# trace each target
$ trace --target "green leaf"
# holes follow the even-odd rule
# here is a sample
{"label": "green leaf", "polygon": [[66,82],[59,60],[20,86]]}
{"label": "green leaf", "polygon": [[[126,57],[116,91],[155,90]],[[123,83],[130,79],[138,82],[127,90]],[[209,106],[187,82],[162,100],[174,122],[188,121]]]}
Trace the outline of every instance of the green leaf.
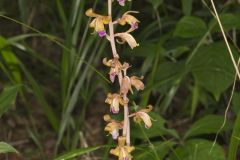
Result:
{"label": "green leaf", "polygon": [[[144,160],[151,159],[151,160],[155,157],[151,147],[149,146],[143,146],[145,147],[141,146],[136,146],[136,151],[133,152],[133,155],[134,159],[139,160]],[[160,158],[162,159],[166,156],[169,151],[172,146],[173,148],[174,143],[171,141],[168,141],[164,142],[159,142],[153,143],[153,145],[156,149],[156,151]]]}
{"label": "green leaf", "polygon": [[[225,31],[227,32],[228,31],[231,29],[235,28],[240,29],[240,21],[239,17],[236,16],[236,15],[229,13],[223,13],[225,14],[221,14],[219,15],[220,19]],[[219,32],[221,31],[219,27],[219,25],[215,25],[215,26],[212,30],[212,32]],[[216,24],[216,20],[215,18],[211,20],[209,24],[209,26],[211,26],[215,24]]]}
{"label": "green leaf", "polygon": [[182,9],[185,15],[187,16],[191,15],[192,10],[192,6],[193,0],[181,0],[182,2]]}
{"label": "green leaf", "polygon": [[0,116],[1,118],[2,114],[6,112],[15,102],[15,101],[17,94],[21,87],[21,85],[15,85],[17,86],[8,87],[4,88],[3,92],[0,95]]}
{"label": "green leaf", "polygon": [[97,150],[101,148],[99,145],[98,147],[94,147],[84,148],[78,149],[68,152],[63,155],[56,158],[53,160],[65,160],[73,158],[87,153]]}
{"label": "green leaf", "polygon": [[178,22],[176,28],[174,32],[174,35],[177,36],[184,38],[190,38],[199,37],[203,35],[207,32],[207,27],[204,21],[201,19],[197,17],[189,16],[185,16]]}
{"label": "green leaf", "polygon": [[8,153],[10,152],[15,153],[19,153],[15,148],[8,144],[4,142],[0,142],[0,153]]}
{"label": "green leaf", "polygon": [[[187,138],[199,135],[206,134],[217,133],[224,121],[224,117],[223,116],[213,115],[208,115],[200,119],[191,126],[185,134],[184,138],[186,139]],[[228,129],[229,123],[227,123],[223,129],[222,131]]]}
{"label": "green leaf", "polygon": [[[221,94],[222,93],[233,83],[235,72],[232,62],[226,47],[225,43],[221,42],[217,43],[214,43],[210,45],[203,47],[200,48],[197,52],[193,58],[191,62],[191,69],[194,76],[194,77],[198,83],[200,85],[210,92],[215,96],[216,100],[218,100]],[[236,50],[233,49],[234,54],[237,54]]]}
{"label": "green leaf", "polygon": [[[172,136],[176,138],[180,138],[179,137],[176,131],[171,129],[167,129],[165,126],[166,120],[164,119],[158,114],[154,112],[149,113],[149,114],[152,119],[152,127],[148,129],[147,130],[144,126],[143,128],[142,126],[143,130],[148,137],[149,138],[157,137],[160,136],[165,135],[167,134]],[[142,132],[141,128],[138,124],[134,123],[131,125],[133,126],[131,132],[131,136],[135,138],[141,139],[145,139],[145,137],[143,133]]]}
{"label": "green leaf", "polygon": [[[181,160],[225,160],[225,156],[223,148],[220,145],[216,144],[212,149],[213,142],[201,139],[192,139],[183,144],[185,145],[179,147],[175,150]],[[178,160],[172,156],[170,156],[174,158],[169,158],[172,160]],[[211,153],[210,151],[211,149]]]}
{"label": "green leaf", "polygon": [[25,75],[27,80],[28,80],[30,85],[31,85],[33,92],[37,100],[41,106],[44,112],[52,126],[55,130],[56,131],[58,131],[59,124],[59,120],[56,115],[56,113],[53,108],[54,107],[50,106],[44,95],[42,88],[38,82],[37,82],[29,71],[21,61],[18,61],[21,69]]}
{"label": "green leaf", "polygon": [[18,62],[17,58],[13,52],[12,52],[8,46],[7,40],[0,36],[0,59],[1,57],[8,68],[11,72],[12,76],[13,76],[15,81],[19,83],[21,82],[21,74],[18,66]]}

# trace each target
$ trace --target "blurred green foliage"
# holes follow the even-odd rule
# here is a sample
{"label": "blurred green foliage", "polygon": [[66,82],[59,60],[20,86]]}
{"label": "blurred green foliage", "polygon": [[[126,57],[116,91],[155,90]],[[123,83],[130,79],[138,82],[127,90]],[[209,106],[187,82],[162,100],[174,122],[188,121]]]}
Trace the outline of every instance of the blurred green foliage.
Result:
{"label": "blurred green foliage", "polygon": [[[123,45],[118,47],[120,54],[131,63],[133,71],[139,76],[144,75],[146,89],[138,95],[141,106],[151,103],[154,107],[153,120],[153,127],[148,130],[137,124],[132,125],[132,138],[136,149],[134,156],[136,160],[146,159],[151,160],[198,160],[202,159],[211,160],[237,160],[238,143],[240,135],[239,93],[235,91],[227,122],[221,131],[216,143],[213,147],[214,139],[224,120],[224,114],[231,92],[231,87],[234,81],[235,71],[218,25],[214,17],[211,13],[211,4],[207,1],[183,0],[179,1],[149,0],[137,1],[133,0],[124,8],[114,4],[114,16],[116,17],[128,10],[139,10],[138,18],[141,22],[139,29],[134,35],[140,46],[135,49],[131,50]],[[71,159],[82,154],[102,148],[101,156],[103,160],[110,159],[106,155],[112,145],[111,141],[104,147],[81,148],[84,142],[79,133],[85,132],[87,119],[89,115],[89,109],[97,112],[97,108],[102,107],[107,92],[111,90],[107,77],[107,71],[102,66],[102,57],[110,57],[111,52],[107,41],[89,33],[93,32],[88,28],[89,20],[84,14],[85,10],[93,6],[98,12],[106,14],[106,1],[90,0],[73,0],[69,1],[57,0],[53,1],[23,0],[14,0],[10,6],[8,0],[1,0],[0,6],[0,86],[14,86],[4,90],[0,97],[0,116],[12,105],[19,91],[17,110],[27,110],[26,118],[30,121],[37,121],[30,112],[35,109],[28,100],[28,95],[34,95],[35,99],[51,127],[49,128],[56,139],[55,149],[52,153],[52,157]],[[239,1],[232,0],[216,2],[222,23],[232,47],[236,61],[238,60],[239,52],[240,8]],[[41,133],[37,133],[35,126],[29,128],[29,134],[41,153],[42,151]],[[99,93],[101,102],[97,104]],[[9,147],[11,151],[15,151],[4,143],[5,147]],[[27,154],[25,159],[30,159]],[[121,31],[119,27],[115,30]],[[24,107],[19,109],[18,105]],[[11,110],[7,113],[11,115]],[[18,86],[22,86],[20,90]]]}

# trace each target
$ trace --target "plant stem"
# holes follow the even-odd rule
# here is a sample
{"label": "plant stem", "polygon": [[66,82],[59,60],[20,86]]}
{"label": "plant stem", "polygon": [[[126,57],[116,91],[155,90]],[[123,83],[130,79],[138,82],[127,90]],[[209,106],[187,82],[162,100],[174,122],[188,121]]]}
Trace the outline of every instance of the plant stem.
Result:
{"label": "plant stem", "polygon": [[112,18],[112,0],[108,0],[108,14],[111,18],[110,22],[109,23],[109,32],[110,40],[109,38],[111,46],[114,59],[115,58],[119,58],[119,54],[118,56],[115,43],[114,34],[114,32]]}
{"label": "plant stem", "polygon": [[[123,136],[126,136],[126,143],[129,147],[130,145],[130,128],[129,119],[129,115],[128,104],[125,104],[124,107],[124,123],[123,132]],[[125,102],[127,99],[127,94],[124,94],[123,98]]]}
{"label": "plant stem", "polygon": [[[110,22],[109,23],[109,40],[111,45],[113,56],[113,57],[118,59],[119,57],[118,53],[117,53],[115,41],[114,35],[114,31],[112,19],[112,0],[108,0],[108,14],[111,18]],[[129,147],[130,145],[130,132],[129,115],[128,105],[127,102],[124,106],[124,119],[123,134],[126,138],[126,143]],[[119,83],[120,88],[121,86],[121,85],[123,77],[122,73],[119,73],[118,75]],[[128,100],[127,95],[128,94],[124,94],[123,96],[123,100],[126,102]],[[126,76],[125,73],[124,76]]]}
{"label": "plant stem", "polygon": [[213,7],[214,12],[216,17],[215,17],[217,20],[219,24],[219,26],[220,28],[225,42],[230,55],[231,59],[236,71],[238,77],[240,80],[240,73],[236,62],[234,58],[234,56],[232,52],[232,50],[228,42],[223,26],[219,17],[218,13],[216,9],[215,4],[213,0],[211,0],[211,3]]}

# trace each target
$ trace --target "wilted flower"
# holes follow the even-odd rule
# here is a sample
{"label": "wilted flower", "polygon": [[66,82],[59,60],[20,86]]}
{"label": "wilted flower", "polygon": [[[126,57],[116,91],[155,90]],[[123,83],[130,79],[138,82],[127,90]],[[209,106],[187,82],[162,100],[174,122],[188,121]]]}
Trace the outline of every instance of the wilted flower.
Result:
{"label": "wilted flower", "polygon": [[115,120],[111,119],[110,115],[105,115],[104,118],[105,121],[108,122],[109,122],[105,128],[104,130],[108,132],[112,135],[113,139],[117,139],[119,135],[119,130],[123,128],[123,123],[121,122],[119,122]]}
{"label": "wilted flower", "polygon": [[127,94],[130,89],[131,93],[133,93],[132,86],[133,86],[138,90],[142,90],[144,89],[144,85],[142,81],[140,80],[144,78],[142,77],[140,77],[140,78],[136,76],[133,76],[129,78],[128,76],[124,76],[122,80],[121,86],[120,88],[120,92],[123,94]]}
{"label": "wilted flower", "polygon": [[142,120],[144,123],[146,128],[149,129],[152,125],[151,118],[147,113],[151,111],[153,108],[151,105],[149,105],[145,108],[147,109],[142,109],[138,111],[137,112],[130,115],[130,117],[134,116],[134,121],[138,123],[140,123]]}
{"label": "wilted flower", "polygon": [[103,64],[109,67],[111,67],[110,70],[109,74],[111,82],[114,82],[115,81],[115,77],[122,71],[126,72],[126,70],[130,67],[128,63],[124,62],[123,65],[122,65],[118,59],[119,58],[115,58],[113,59],[107,60],[107,58],[104,58],[103,60]]}
{"label": "wilted flower", "polygon": [[138,28],[138,24],[140,21],[133,16],[128,13],[139,13],[136,11],[129,11],[125,13],[124,13],[122,17],[118,20],[118,23],[121,25],[125,25],[127,22],[131,27],[132,28],[128,31],[126,32],[130,32]]}
{"label": "wilted flower", "polygon": [[142,81],[141,81],[143,78],[143,76],[139,78],[140,77],[134,76],[133,76],[130,78],[131,84],[132,85],[138,90],[143,90],[144,89],[144,85]]}
{"label": "wilted flower", "polygon": [[115,37],[118,37],[122,40],[117,42],[121,44],[122,44],[126,42],[128,43],[131,48],[132,49],[140,45],[136,42],[136,41],[132,35],[126,32],[122,32],[124,33],[117,33],[116,32]]}
{"label": "wilted flower", "polygon": [[124,76],[122,80],[122,82],[120,88],[120,92],[123,94],[127,94],[130,89],[131,91],[131,82],[129,77],[128,76]]}
{"label": "wilted flower", "polygon": [[114,148],[116,149],[112,149],[111,148],[110,153],[118,157],[118,160],[130,160],[132,159],[131,152],[136,149],[132,146],[125,146],[126,140],[126,138],[124,137],[119,137],[118,140],[118,147]]}
{"label": "wilted flower", "polygon": [[[124,6],[125,6],[125,2],[126,0],[117,0],[119,3],[119,5]],[[132,0],[127,0],[129,1],[130,1]]]}
{"label": "wilted flower", "polygon": [[102,37],[106,36],[106,31],[104,25],[104,24],[108,24],[110,22],[111,18],[110,16],[105,16],[94,13],[92,8],[91,8],[86,11],[86,15],[90,17],[95,17],[91,23],[90,22],[90,27],[95,29],[95,30],[101,38]]}
{"label": "wilted flower", "polygon": [[105,66],[111,67],[109,74],[111,82],[114,82],[115,80],[116,75],[120,74],[118,73],[121,72],[123,66],[122,65],[117,58],[112,59],[108,60],[106,59],[108,58],[104,58],[103,60],[103,64],[107,65]]}
{"label": "wilted flower", "polygon": [[124,101],[122,97],[118,94],[115,93],[115,94],[108,93],[107,97],[105,101],[105,103],[110,104],[110,111],[115,114],[119,112],[119,106],[122,105],[122,106],[126,103],[128,103],[128,101]]}

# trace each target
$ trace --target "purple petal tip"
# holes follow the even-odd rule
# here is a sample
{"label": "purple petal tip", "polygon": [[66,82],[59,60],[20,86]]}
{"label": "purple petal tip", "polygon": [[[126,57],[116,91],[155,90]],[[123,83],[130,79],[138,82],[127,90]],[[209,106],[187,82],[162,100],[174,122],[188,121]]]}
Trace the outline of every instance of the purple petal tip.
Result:
{"label": "purple petal tip", "polygon": [[107,36],[106,35],[106,31],[104,30],[100,31],[98,31],[98,35],[101,37]]}
{"label": "purple petal tip", "polygon": [[132,23],[131,26],[132,29],[137,29],[138,27],[138,23],[136,22],[134,23]]}
{"label": "purple petal tip", "polygon": [[125,6],[125,0],[118,0],[119,4],[119,5],[124,6]]}
{"label": "purple petal tip", "polygon": [[116,114],[120,111],[116,110],[114,109],[116,108],[112,107],[112,113]]}

